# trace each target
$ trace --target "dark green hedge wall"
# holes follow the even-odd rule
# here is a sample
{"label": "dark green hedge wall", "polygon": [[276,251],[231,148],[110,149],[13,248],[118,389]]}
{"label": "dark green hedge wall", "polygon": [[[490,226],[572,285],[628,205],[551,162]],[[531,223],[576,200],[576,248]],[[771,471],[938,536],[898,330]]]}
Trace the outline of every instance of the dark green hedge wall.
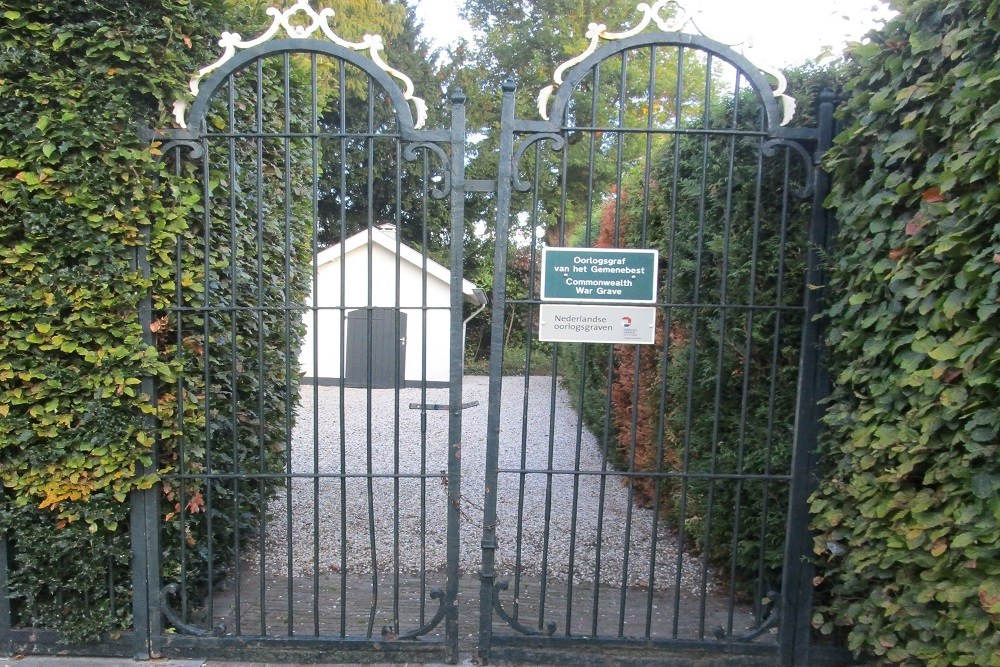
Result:
{"label": "dark green hedge wall", "polygon": [[1000,665],[1000,286],[1000,3],[995,0],[913,0],[899,3],[900,14],[866,44],[853,49],[848,101],[842,114],[846,125],[827,161],[836,183],[830,200],[841,226],[832,267],[829,341],[835,382],[821,457],[832,467],[812,500],[823,603],[813,621],[824,634],[847,628],[850,647],[892,663],[932,665]]}
{"label": "dark green hedge wall", "polygon": [[150,374],[169,382],[178,368],[143,344],[135,304],[151,284],[134,269],[133,259],[143,226],[152,230],[154,248],[167,246],[185,229],[192,203],[164,201],[156,179],[163,175],[149,144],[139,139],[139,125],[165,125],[169,104],[198,63],[206,61],[221,27],[222,3],[179,0],[137,3],[57,0],[8,4],[0,14],[0,463],[0,531],[10,539],[15,625],[54,628],[73,641],[128,627],[132,619],[128,580],[127,493],[150,485],[153,480],[138,473],[151,462],[153,435],[143,430],[144,414],[153,410],[139,391],[140,378]]}

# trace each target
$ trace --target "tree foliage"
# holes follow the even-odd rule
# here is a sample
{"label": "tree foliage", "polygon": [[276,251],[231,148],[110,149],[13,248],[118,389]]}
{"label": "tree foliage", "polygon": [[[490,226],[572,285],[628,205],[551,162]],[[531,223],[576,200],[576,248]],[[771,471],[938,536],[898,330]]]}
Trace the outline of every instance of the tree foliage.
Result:
{"label": "tree foliage", "polygon": [[1000,380],[1000,187],[1000,4],[994,0],[915,0],[899,4],[900,15],[851,52],[850,99],[842,112],[846,127],[826,160],[835,180],[829,203],[835,208],[840,226],[832,267],[829,341],[835,380],[821,455],[831,468],[812,499],[816,544],[827,602],[818,609],[814,624],[826,634],[845,627],[851,648],[896,664],[1000,665],[1000,412],[996,398]]}

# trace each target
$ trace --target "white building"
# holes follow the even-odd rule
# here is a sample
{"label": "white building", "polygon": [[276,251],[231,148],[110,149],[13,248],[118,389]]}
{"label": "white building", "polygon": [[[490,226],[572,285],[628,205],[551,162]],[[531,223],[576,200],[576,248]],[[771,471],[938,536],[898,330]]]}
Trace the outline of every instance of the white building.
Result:
{"label": "white building", "polygon": [[[316,255],[317,275],[303,316],[307,332],[300,355],[300,367],[307,383],[317,377],[320,384],[339,384],[343,376],[349,386],[395,387],[396,372],[401,378],[400,386],[414,386],[425,380],[429,386],[446,386],[449,380],[450,362],[450,271],[411,247],[397,242],[394,227],[388,225],[381,228],[367,229]],[[465,300],[482,308],[486,302],[485,293],[466,280],[462,282]]]}

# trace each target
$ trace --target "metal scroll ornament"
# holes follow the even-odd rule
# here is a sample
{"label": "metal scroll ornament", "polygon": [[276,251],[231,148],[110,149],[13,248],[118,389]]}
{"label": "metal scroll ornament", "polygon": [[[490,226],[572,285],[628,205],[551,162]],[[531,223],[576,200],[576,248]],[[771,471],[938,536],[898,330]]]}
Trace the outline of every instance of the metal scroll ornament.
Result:
{"label": "metal scroll ornament", "polygon": [[[694,31],[706,37],[683,6],[674,0],[658,0],[651,5],[641,1],[637,6],[637,10],[643,14],[642,19],[633,28],[619,32],[610,32],[605,24],[590,23],[585,36],[591,41],[584,52],[560,65],[554,72],[553,79],[554,83],[542,89],[538,97],[538,110],[541,117],[548,121],[548,101],[558,86],[563,83],[563,76],[567,70],[582,62],[598,49],[602,39],[610,41],[627,39],[644,31],[651,23],[655,23],[659,30],[666,32],[681,32],[690,26]],[[782,127],[790,122],[795,112],[796,104],[794,98],[786,94],[787,80],[778,69],[767,66],[757,65],[758,69],[771,75],[776,79],[777,84],[773,94],[783,105]],[[661,16],[661,12],[668,7],[673,10],[671,16],[666,18]],[[726,44],[732,47],[739,44]]]}
{"label": "metal scroll ornament", "polygon": [[[199,70],[188,83],[192,96],[198,96],[200,82],[206,76],[220,67],[235,56],[238,49],[246,49],[262,44],[273,38],[281,31],[292,39],[308,39],[318,32],[339,46],[356,51],[367,51],[372,61],[385,72],[399,80],[403,85],[403,97],[414,105],[416,112],[415,130],[421,128],[427,119],[427,105],[423,99],[414,95],[414,86],[412,80],[404,74],[388,65],[380,55],[384,48],[383,38],[379,35],[365,34],[361,42],[350,42],[339,37],[329,25],[329,19],[336,15],[333,9],[325,8],[317,12],[311,7],[308,0],[298,0],[285,11],[271,6],[265,13],[272,17],[272,25],[264,32],[252,40],[244,40],[239,33],[223,32],[218,43],[224,50],[222,56],[215,62]],[[173,111],[176,123],[182,128],[187,128],[185,116],[188,105],[187,100],[179,99],[174,102]],[[309,21],[307,25],[293,25],[292,18],[301,13]]]}

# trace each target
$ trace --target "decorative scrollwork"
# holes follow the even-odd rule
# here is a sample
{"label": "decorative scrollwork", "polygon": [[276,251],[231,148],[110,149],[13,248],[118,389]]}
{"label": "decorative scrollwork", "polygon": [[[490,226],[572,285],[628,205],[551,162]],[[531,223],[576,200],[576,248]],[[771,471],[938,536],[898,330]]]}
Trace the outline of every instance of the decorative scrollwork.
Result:
{"label": "decorative scrollwork", "polygon": [[196,636],[209,637],[220,637],[225,635],[227,628],[224,623],[216,626],[211,630],[208,630],[185,623],[170,605],[169,598],[175,595],[179,592],[179,585],[174,582],[163,587],[160,594],[160,604],[161,610],[164,615],[175,628],[183,633]]}
{"label": "decorative scrollwork", "polygon": [[531,636],[550,636],[554,635],[557,625],[553,622],[547,623],[544,630],[536,630],[523,625],[518,622],[504,610],[499,598],[499,592],[507,590],[510,587],[507,581],[501,581],[494,584],[493,602],[493,606],[498,615],[515,630],[523,634]]}
{"label": "decorative scrollwork", "polygon": [[513,157],[513,188],[520,192],[526,192],[530,190],[531,184],[519,177],[517,167],[520,163],[527,149],[532,145],[538,142],[547,140],[551,142],[550,150],[559,151],[563,149],[565,145],[565,138],[561,135],[553,133],[539,133],[529,136],[518,148]]}
{"label": "decorative scrollwork", "polygon": [[443,199],[448,196],[451,190],[451,178],[449,166],[449,158],[440,146],[432,142],[415,142],[406,145],[403,151],[403,156],[405,160],[411,162],[418,159],[418,150],[425,150],[435,154],[438,158],[441,164],[443,171],[443,183],[441,188],[435,187],[431,189],[430,193],[433,199]]}
{"label": "decorative scrollwork", "polygon": [[770,140],[764,143],[761,150],[764,155],[770,157],[777,155],[777,146],[785,146],[791,149],[798,155],[802,162],[806,171],[806,182],[803,187],[794,189],[792,192],[795,196],[803,199],[812,195],[815,183],[815,167],[809,154],[802,145],[795,141],[780,138]]}
{"label": "decorative scrollwork", "polygon": [[[548,103],[551,96],[563,82],[563,76],[567,70],[584,61],[598,49],[602,40],[613,41],[626,39],[642,33],[651,23],[655,23],[658,29],[665,32],[680,32],[689,27],[702,36],[708,37],[699,27],[683,6],[675,0],[657,0],[652,5],[641,1],[636,7],[643,15],[640,21],[632,28],[619,32],[610,32],[605,24],[589,23],[585,36],[591,41],[586,49],[580,54],[557,67],[553,74],[553,83],[543,88],[538,94],[538,110],[541,117],[548,121]],[[778,82],[773,96],[782,102],[784,111],[781,125],[786,125],[795,113],[795,100],[786,94],[787,82],[780,70],[767,66],[758,66],[758,69],[775,77]],[[670,17],[661,16],[661,12],[668,7],[673,10]],[[741,46],[738,44],[725,44],[731,47]]]}
{"label": "decorative scrollwork", "polygon": [[179,148],[187,150],[187,158],[194,160],[201,158],[204,154],[204,147],[201,141],[186,139],[171,139],[159,147],[160,159],[169,154],[171,151]]}
{"label": "decorative scrollwork", "polygon": [[437,588],[430,591],[430,597],[439,601],[439,607],[433,618],[429,622],[417,629],[411,632],[399,635],[395,635],[391,626],[383,626],[381,632],[383,639],[388,640],[414,640],[434,629],[444,618],[446,611],[445,599],[447,594],[442,590]]}
{"label": "decorative scrollwork", "polygon": [[766,598],[770,607],[766,616],[760,626],[746,633],[737,635],[727,635],[726,631],[721,626],[717,626],[714,631],[714,636],[719,640],[725,640],[739,642],[749,642],[753,640],[779,625],[780,621],[780,594],[771,590],[767,595]]}
{"label": "decorative scrollwork", "polygon": [[[421,128],[427,119],[427,104],[422,98],[414,96],[414,85],[409,77],[388,65],[381,56],[385,46],[381,35],[365,34],[361,42],[350,42],[339,37],[329,25],[329,19],[335,15],[335,10],[326,7],[317,13],[310,5],[309,0],[296,0],[295,4],[284,10],[271,6],[265,13],[272,17],[272,25],[256,38],[245,41],[239,33],[223,32],[218,43],[225,50],[219,59],[198,71],[189,81],[189,88],[192,95],[197,97],[201,80],[233,58],[239,49],[247,49],[269,41],[283,30],[288,37],[295,39],[309,39],[319,31],[337,45],[355,51],[368,50],[370,59],[384,71],[403,83],[403,97],[414,105],[416,112],[415,130]],[[185,114],[188,106],[186,100],[176,100],[173,107],[174,118],[180,128],[187,128]],[[309,21],[307,25],[294,25],[291,20],[299,14],[304,15]]]}

